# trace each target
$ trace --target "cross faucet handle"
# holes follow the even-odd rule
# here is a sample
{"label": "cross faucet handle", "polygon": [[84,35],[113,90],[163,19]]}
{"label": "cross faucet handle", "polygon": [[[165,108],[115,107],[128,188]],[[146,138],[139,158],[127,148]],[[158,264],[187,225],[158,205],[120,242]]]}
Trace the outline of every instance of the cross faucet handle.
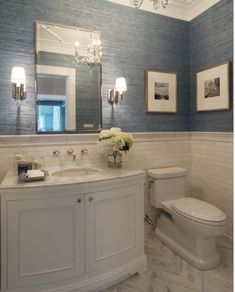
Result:
{"label": "cross faucet handle", "polygon": [[60,151],[59,150],[55,150],[54,152],[53,150],[53,155],[55,156],[59,156],[60,155]]}
{"label": "cross faucet handle", "polygon": [[88,154],[88,150],[84,148],[81,150],[81,154],[83,155],[87,155]]}

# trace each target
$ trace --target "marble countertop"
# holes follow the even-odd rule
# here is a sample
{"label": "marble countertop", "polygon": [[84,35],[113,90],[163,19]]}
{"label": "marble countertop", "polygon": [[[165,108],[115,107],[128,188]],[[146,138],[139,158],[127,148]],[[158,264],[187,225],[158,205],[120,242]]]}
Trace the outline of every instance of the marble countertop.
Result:
{"label": "marble countertop", "polygon": [[[0,185],[0,189],[22,188],[35,187],[45,187],[50,185],[54,186],[61,185],[81,184],[83,183],[104,181],[108,180],[128,177],[132,176],[145,175],[145,170],[127,168],[127,167],[117,169],[113,168],[104,167],[100,168],[95,166],[89,165],[85,165],[81,167],[68,166],[63,168],[59,167],[50,167],[46,168],[49,174],[45,179],[40,181],[22,182],[18,182],[18,179],[15,173],[11,171],[7,172]],[[85,169],[89,168],[93,168],[99,170],[99,172],[93,174],[85,175],[80,175],[73,177],[60,177],[52,174],[55,172],[62,171],[68,169],[74,169],[78,169],[85,168]]]}

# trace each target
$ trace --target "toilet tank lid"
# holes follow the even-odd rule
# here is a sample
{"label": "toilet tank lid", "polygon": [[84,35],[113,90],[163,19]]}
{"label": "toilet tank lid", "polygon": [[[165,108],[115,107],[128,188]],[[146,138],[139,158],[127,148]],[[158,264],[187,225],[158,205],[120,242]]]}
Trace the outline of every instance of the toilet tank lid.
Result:
{"label": "toilet tank lid", "polygon": [[185,169],[178,167],[167,167],[167,168],[149,169],[147,172],[148,176],[152,178],[162,179],[167,178],[174,178],[186,176],[187,171]]}

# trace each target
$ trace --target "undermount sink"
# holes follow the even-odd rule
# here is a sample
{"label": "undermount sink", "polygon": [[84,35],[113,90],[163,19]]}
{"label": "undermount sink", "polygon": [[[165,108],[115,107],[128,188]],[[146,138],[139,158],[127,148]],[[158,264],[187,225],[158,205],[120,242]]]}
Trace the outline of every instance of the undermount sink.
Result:
{"label": "undermount sink", "polygon": [[89,167],[82,167],[80,168],[73,168],[65,169],[53,172],[51,175],[53,176],[62,177],[70,177],[87,176],[97,174],[101,172],[101,169]]}

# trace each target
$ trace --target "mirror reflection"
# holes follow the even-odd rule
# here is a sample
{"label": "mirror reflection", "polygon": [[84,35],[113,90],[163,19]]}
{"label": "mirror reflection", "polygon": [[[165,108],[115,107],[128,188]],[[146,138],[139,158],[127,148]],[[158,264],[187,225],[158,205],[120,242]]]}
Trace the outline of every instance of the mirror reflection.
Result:
{"label": "mirror reflection", "polygon": [[98,131],[101,127],[101,70],[102,48],[99,32],[70,27],[66,27],[42,22],[36,22],[36,83],[37,131],[46,133],[51,132],[78,131]]}

